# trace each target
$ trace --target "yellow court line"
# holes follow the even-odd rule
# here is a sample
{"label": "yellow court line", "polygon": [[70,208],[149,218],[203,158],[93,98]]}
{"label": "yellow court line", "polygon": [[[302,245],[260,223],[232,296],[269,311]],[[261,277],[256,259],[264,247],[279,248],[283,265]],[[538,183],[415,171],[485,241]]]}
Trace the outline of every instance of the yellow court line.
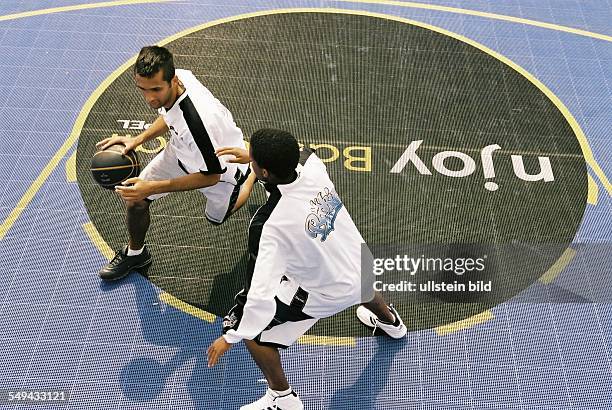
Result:
{"label": "yellow court line", "polygon": [[408,2],[389,0],[332,0],[338,2],[374,4],[389,5],[403,7],[439,11],[467,15],[475,16],[517,23],[580,35],[612,42],[612,36],[591,32],[584,30],[560,25],[512,16],[452,7],[412,2]]}
{"label": "yellow court line", "polygon": [[587,203],[593,205],[597,205],[598,202],[598,198],[599,188],[594,179],[590,174],[591,173],[587,173],[588,181],[588,194]]}
{"label": "yellow court line", "polygon": [[491,309],[470,317],[463,320],[459,321],[446,325],[441,326],[434,328],[435,333],[440,336],[444,336],[450,334],[463,330],[471,328],[477,325],[494,319],[495,317]]}
{"label": "yellow court line", "polygon": [[109,247],[97,230],[95,226],[92,222],[88,222],[83,224],[83,228],[90,240],[105,258],[109,260],[113,257],[115,252]]}
{"label": "yellow court line", "polygon": [[354,337],[331,337],[327,336],[307,335],[303,335],[296,341],[300,344],[314,345],[337,346],[346,346],[353,347],[356,345],[356,341]]}
{"label": "yellow court line", "polygon": [[571,248],[567,248],[561,256],[555,263],[554,265],[550,267],[546,273],[539,278],[539,282],[547,285],[553,282],[566,267],[573,259],[576,255],[576,251]]}
{"label": "yellow court line", "polygon": [[216,319],[216,315],[195,307],[181,300],[166,292],[164,292],[159,295],[159,299],[166,304],[171,306],[179,310],[189,314],[197,318],[201,319],[210,323],[214,323]]}
{"label": "yellow court line", "polygon": [[177,0],[118,0],[116,1],[110,1],[97,3],[73,5],[69,6],[64,6],[52,8],[27,11],[8,15],[0,16],[0,21],[5,21],[18,19],[28,17],[64,12],[81,10],[99,8],[127,5],[143,4],[148,3],[157,3],[172,2]]}
{"label": "yellow court line", "polygon": [[76,165],[76,150],[75,150],[68,159],[65,164],[65,166],[66,178],[67,182],[76,182],[77,180]]}

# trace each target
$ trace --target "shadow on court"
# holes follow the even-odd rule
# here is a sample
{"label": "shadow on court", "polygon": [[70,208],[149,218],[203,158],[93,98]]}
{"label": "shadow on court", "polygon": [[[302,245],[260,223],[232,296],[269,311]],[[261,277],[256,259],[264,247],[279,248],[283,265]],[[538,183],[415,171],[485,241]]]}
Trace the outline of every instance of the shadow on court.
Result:
{"label": "shadow on court", "polygon": [[336,391],[329,402],[329,410],[346,410],[358,408],[369,409],[376,408],[377,398],[387,383],[390,370],[395,358],[396,354],[406,346],[406,339],[400,340],[393,340],[383,337],[376,337],[374,342],[376,350],[369,363],[363,370],[354,384],[346,388]]}
{"label": "shadow on court", "polygon": [[248,384],[253,384],[258,377],[233,377],[229,384],[225,369],[231,368],[227,361],[241,361],[239,372],[243,373],[246,364],[253,373],[257,371],[253,363],[246,360],[248,354],[242,345],[234,347],[212,370],[207,365],[206,350],[212,341],[221,334],[221,326],[218,320],[212,324],[192,316],[159,301],[157,289],[145,278],[137,274],[133,274],[125,280],[113,284],[101,283],[101,291],[110,291],[121,286],[133,286],[140,323],[140,335],[137,335],[132,357],[127,365],[122,368],[118,376],[124,399],[136,406],[158,404],[162,407],[170,401],[186,408],[204,409],[215,408],[223,399],[223,392],[231,383],[232,389],[253,389]]}

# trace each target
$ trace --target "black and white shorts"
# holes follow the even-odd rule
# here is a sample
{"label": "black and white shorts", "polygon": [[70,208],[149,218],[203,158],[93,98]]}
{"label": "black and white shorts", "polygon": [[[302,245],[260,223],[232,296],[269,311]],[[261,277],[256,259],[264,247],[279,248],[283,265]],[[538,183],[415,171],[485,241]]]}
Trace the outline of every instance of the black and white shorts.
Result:
{"label": "black and white shorts", "polygon": [[[221,224],[229,217],[236,202],[242,186],[247,178],[251,168],[247,168],[245,173],[237,169],[234,176],[235,184],[222,180],[213,186],[202,188],[198,190],[207,197],[205,211],[205,216],[210,223],[217,224]],[[152,181],[171,179],[186,175],[188,172],[182,167],[171,146],[167,145],[165,149],[156,156],[151,161],[142,171],[139,176],[141,179]],[[162,193],[149,196],[147,200],[152,201],[168,195],[168,193]]]}
{"label": "black and white shorts", "polygon": [[[293,344],[296,340],[307,332],[318,320],[304,313],[303,309],[308,299],[308,293],[300,287],[294,282],[284,277],[280,285],[280,290],[275,298],[276,304],[276,312],[274,318],[266,328],[256,337],[252,340],[261,345],[281,348],[286,348]],[[230,311],[223,321],[223,334],[230,329],[237,329],[241,319],[247,295],[244,289],[235,296],[236,304]]]}

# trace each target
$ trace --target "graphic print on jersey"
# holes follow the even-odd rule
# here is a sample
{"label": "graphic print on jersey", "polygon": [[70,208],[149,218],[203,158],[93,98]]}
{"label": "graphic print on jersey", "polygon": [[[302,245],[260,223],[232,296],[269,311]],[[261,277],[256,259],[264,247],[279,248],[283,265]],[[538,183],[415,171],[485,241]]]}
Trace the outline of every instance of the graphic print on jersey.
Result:
{"label": "graphic print on jersey", "polygon": [[305,223],[305,228],[308,235],[314,239],[321,235],[321,242],[325,241],[330,233],[334,230],[334,222],[339,211],[343,205],[338,195],[327,187],[322,190],[310,202],[312,212],[307,217]]}

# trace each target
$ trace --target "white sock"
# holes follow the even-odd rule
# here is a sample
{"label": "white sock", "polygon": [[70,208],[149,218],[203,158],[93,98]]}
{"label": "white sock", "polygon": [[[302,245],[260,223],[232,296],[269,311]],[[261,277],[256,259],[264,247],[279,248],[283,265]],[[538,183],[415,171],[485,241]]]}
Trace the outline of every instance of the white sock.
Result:
{"label": "white sock", "polygon": [[287,390],[282,391],[272,390],[277,396],[283,396],[287,395],[291,393],[292,389],[290,386]]}
{"label": "white sock", "polygon": [[144,248],[144,246],[138,250],[133,250],[128,246],[127,256],[135,256],[139,255],[143,252]]}

